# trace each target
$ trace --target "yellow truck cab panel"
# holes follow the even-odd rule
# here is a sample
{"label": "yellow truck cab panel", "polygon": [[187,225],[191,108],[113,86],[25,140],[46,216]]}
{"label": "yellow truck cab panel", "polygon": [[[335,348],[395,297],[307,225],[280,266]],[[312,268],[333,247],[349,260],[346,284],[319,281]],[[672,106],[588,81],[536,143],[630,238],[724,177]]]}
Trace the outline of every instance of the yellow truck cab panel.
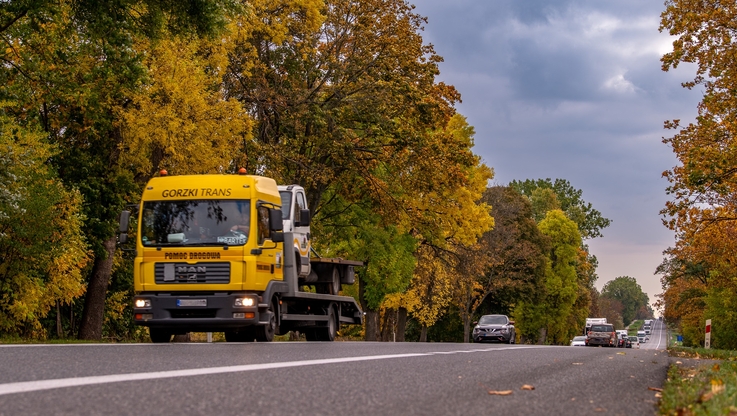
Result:
{"label": "yellow truck cab panel", "polygon": [[185,175],[155,177],[144,188],[138,217],[137,254],[135,262],[135,288],[137,292],[230,291],[263,291],[271,280],[283,280],[282,259],[282,243],[273,243],[270,238],[268,208],[279,208],[281,202],[276,182],[272,179],[253,175]]}

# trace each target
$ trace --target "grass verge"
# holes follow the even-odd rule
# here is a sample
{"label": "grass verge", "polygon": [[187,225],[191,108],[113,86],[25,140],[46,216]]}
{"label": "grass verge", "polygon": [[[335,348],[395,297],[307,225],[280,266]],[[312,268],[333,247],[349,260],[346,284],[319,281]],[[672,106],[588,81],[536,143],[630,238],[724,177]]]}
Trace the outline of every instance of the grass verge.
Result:
{"label": "grass verge", "polygon": [[[671,356],[678,357],[676,363],[669,368],[667,380],[663,390],[659,408],[660,414],[686,416],[695,415],[737,415],[737,352],[725,350],[708,350],[701,348],[672,347],[668,349]],[[695,358],[713,360],[700,365],[692,366],[681,365],[683,361]]]}

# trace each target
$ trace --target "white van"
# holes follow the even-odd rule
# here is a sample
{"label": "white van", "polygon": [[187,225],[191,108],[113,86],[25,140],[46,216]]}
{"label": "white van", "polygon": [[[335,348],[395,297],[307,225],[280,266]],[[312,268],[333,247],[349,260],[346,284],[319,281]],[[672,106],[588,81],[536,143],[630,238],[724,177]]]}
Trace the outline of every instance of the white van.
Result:
{"label": "white van", "polygon": [[644,330],[640,330],[637,332],[637,336],[640,343],[645,343],[646,335],[645,331]]}

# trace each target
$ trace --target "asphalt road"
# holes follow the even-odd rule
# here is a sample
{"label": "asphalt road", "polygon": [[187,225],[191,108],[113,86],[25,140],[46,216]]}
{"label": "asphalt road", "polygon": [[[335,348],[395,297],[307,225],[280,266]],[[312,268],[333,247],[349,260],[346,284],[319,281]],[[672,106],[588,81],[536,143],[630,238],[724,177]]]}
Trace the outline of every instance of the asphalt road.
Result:
{"label": "asphalt road", "polygon": [[[669,359],[661,350],[480,344],[332,342],[283,342],[244,344],[228,343],[148,344],[0,345],[0,415],[97,415],[101,414],[140,415],[170,414],[175,415],[471,415],[477,414],[542,415],[570,414],[653,415],[656,411],[657,395],[650,387],[663,387]],[[522,390],[525,385],[533,386],[534,390]],[[506,396],[490,392],[512,392]]]}
{"label": "asphalt road", "polygon": [[644,343],[641,343],[640,348],[652,350],[667,349],[667,341],[666,328],[663,322],[658,320],[654,320],[653,323],[651,333],[648,340]]}

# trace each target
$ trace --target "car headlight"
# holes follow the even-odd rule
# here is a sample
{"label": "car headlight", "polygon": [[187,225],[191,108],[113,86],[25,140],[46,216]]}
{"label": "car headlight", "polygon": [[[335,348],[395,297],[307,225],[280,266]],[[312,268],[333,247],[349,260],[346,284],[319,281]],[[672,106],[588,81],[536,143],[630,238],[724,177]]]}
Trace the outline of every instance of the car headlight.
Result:
{"label": "car headlight", "polygon": [[134,304],[136,308],[150,308],[151,306],[151,301],[148,299],[135,299]]}
{"label": "car headlight", "polygon": [[504,334],[506,334],[510,332],[509,328],[503,327],[502,329],[501,327],[501,332]]}

